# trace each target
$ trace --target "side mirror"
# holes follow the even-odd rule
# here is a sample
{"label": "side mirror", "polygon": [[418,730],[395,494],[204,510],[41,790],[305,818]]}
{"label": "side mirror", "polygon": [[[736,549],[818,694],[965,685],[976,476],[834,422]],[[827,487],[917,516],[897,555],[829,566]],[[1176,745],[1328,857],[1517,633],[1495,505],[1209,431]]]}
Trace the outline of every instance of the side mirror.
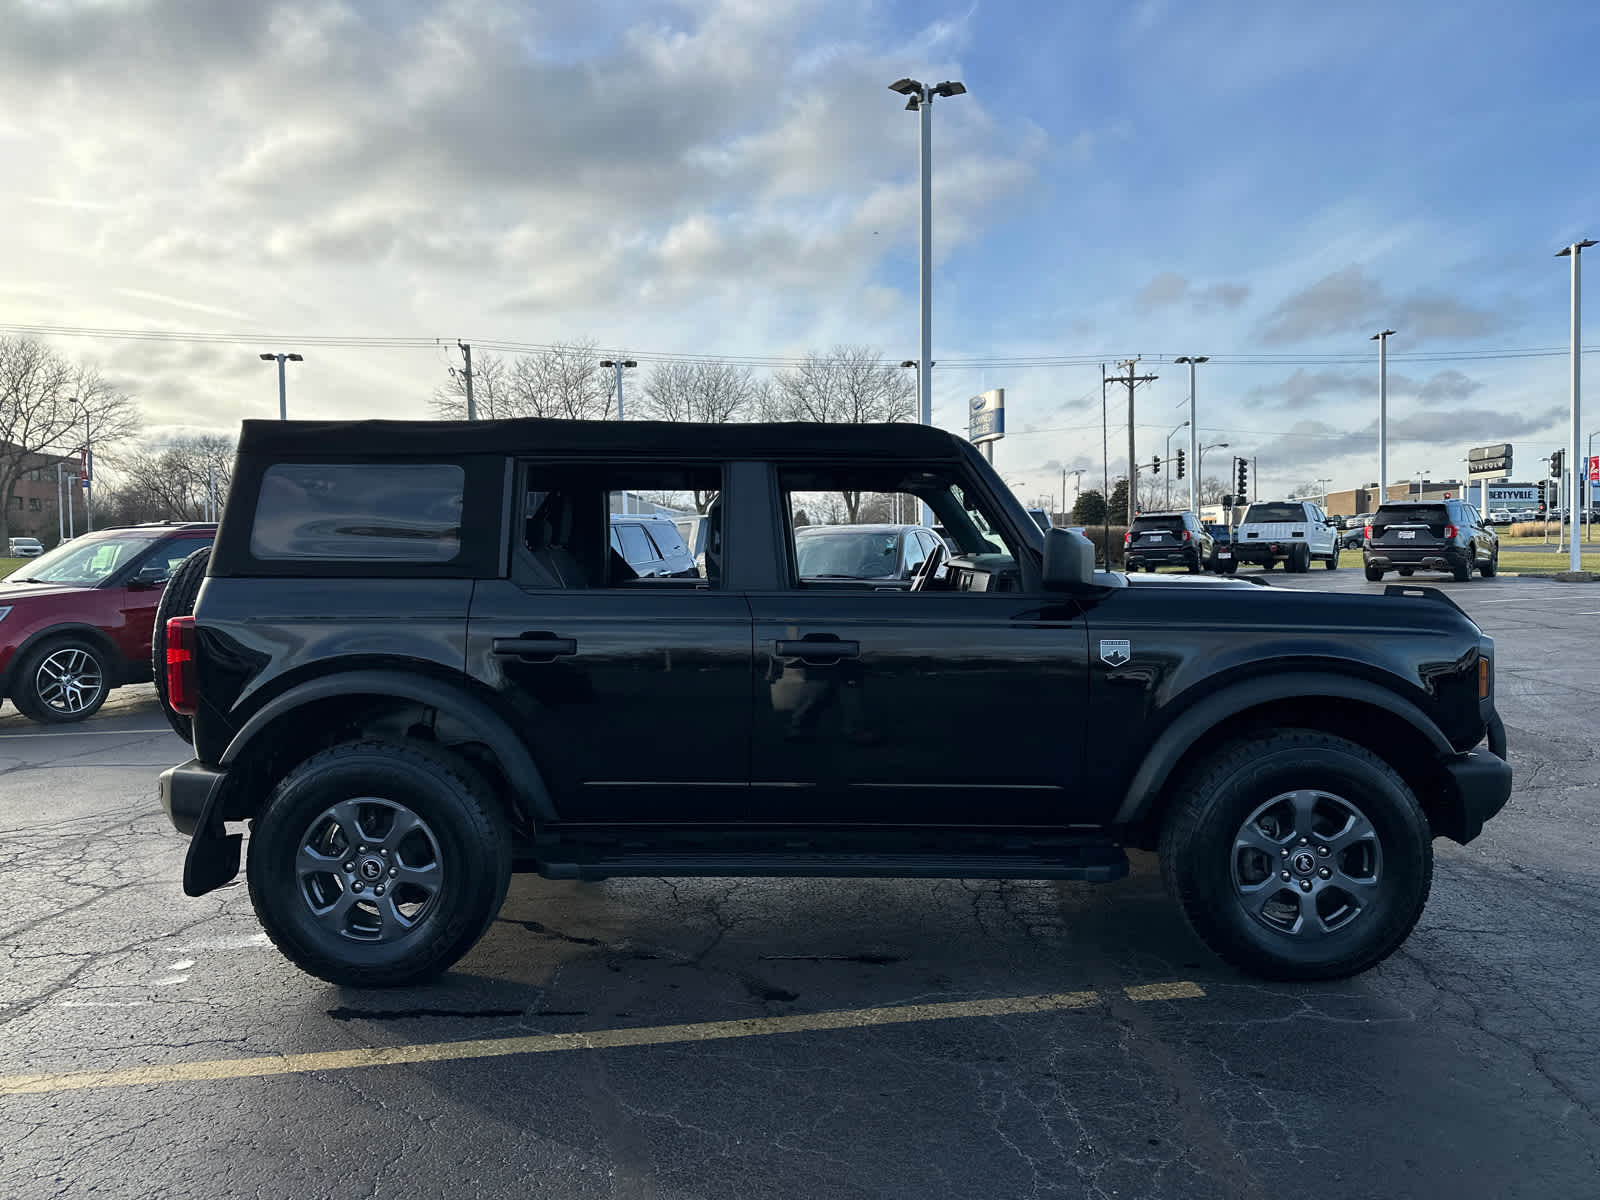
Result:
{"label": "side mirror", "polygon": [[130,582],[130,586],[136,589],[148,589],[164,584],[169,577],[166,567],[159,565],[147,565],[139,570]]}
{"label": "side mirror", "polygon": [[1043,585],[1048,590],[1067,590],[1088,586],[1093,583],[1095,556],[1094,544],[1086,537],[1073,530],[1057,527],[1044,532]]}

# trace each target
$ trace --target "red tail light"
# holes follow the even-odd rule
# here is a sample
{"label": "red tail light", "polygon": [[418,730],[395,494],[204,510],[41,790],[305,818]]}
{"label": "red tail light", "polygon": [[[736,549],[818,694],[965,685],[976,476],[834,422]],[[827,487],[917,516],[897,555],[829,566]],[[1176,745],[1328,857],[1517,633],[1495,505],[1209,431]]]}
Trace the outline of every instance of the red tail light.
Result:
{"label": "red tail light", "polygon": [[1364,525],[1363,538],[1370,541],[1373,535],[1371,524]]}
{"label": "red tail light", "polygon": [[1192,534],[1190,530],[1186,529],[1183,532],[1183,540],[1187,542],[1191,540]]}
{"label": "red tail light", "polygon": [[1131,545],[1131,531],[1127,531],[1124,536],[1124,547]]}
{"label": "red tail light", "polygon": [[1448,539],[1453,539],[1458,533],[1457,527],[1452,524],[1446,524],[1444,531],[1444,537]]}
{"label": "red tail light", "polygon": [[195,620],[193,616],[170,618],[166,627],[166,663],[167,701],[172,710],[183,715],[193,716],[196,712],[198,696],[196,686],[194,650],[195,642]]}

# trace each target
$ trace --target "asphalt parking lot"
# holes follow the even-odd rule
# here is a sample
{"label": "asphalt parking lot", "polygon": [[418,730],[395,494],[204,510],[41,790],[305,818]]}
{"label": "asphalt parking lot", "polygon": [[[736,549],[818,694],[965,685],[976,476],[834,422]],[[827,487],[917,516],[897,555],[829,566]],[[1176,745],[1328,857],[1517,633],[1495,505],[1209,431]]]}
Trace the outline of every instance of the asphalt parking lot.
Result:
{"label": "asphalt parking lot", "polygon": [[[145,688],[125,689],[86,725],[42,731],[5,707],[0,732],[0,1197],[290,1196],[921,1197],[1593,1196],[1600,1178],[1600,820],[1599,585],[1417,577],[1454,597],[1498,642],[1498,697],[1519,782],[1510,807],[1469,848],[1439,841],[1433,897],[1411,941],[1386,964],[1352,981],[1318,986],[1262,985],[1223,966],[1184,930],[1147,855],[1116,885],[954,881],[515,880],[500,921],[459,968],[433,987],[387,992],[342,991],[298,973],[265,944],[242,885],[193,901],[179,890],[183,844],[153,802],[157,771],[187,756]],[[1350,567],[1272,579],[1280,587],[1379,590]]]}

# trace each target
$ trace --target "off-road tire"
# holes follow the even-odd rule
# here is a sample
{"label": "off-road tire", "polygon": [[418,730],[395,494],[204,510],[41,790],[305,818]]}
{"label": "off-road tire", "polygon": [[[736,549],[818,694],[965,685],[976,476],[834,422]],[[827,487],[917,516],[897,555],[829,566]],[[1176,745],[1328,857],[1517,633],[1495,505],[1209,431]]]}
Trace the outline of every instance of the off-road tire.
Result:
{"label": "off-road tire", "polygon": [[170,575],[157,608],[152,637],[152,670],[155,689],[165,717],[179,737],[188,743],[193,741],[192,718],[173,711],[168,702],[166,667],[166,624],[171,618],[192,615],[199,590],[204,580],[212,548],[208,546],[195,551],[185,558]]}
{"label": "off-road tire", "polygon": [[[1167,888],[1193,931],[1221,957],[1244,971],[1266,978],[1301,981],[1337,979],[1357,974],[1380,962],[1403,943],[1421,915],[1430,891],[1433,861],[1431,832],[1421,807],[1401,777],[1382,759],[1346,739],[1309,729],[1287,729],[1237,740],[1203,762],[1184,780],[1166,816],[1160,841],[1160,864]],[[1315,940],[1276,930],[1250,917],[1236,895],[1231,866],[1236,836],[1252,812],[1271,797],[1297,789],[1325,791],[1352,801],[1374,830],[1381,855],[1378,891],[1368,907],[1346,925]]]}
{"label": "off-road tire", "polygon": [[[67,724],[85,720],[101,708],[114,685],[112,657],[103,646],[84,637],[68,634],[44,639],[17,662],[11,676],[12,689],[11,697],[18,710],[33,721],[45,724]],[[99,677],[98,693],[90,697],[80,708],[67,712],[49,703],[40,692],[38,682],[41,667],[55,655],[86,655]]]}
{"label": "off-road tire", "polygon": [[[472,948],[496,916],[506,893],[512,866],[510,835],[504,810],[480,775],[454,756],[425,744],[368,741],[337,746],[308,758],[278,784],[251,829],[247,866],[249,892],[263,929],[283,954],[308,973],[338,985],[354,987],[402,986],[424,982],[444,972]],[[443,877],[437,905],[417,927],[391,943],[344,940],[317,919],[302,894],[295,863],[304,839],[332,804],[359,797],[375,797],[400,802],[424,820],[438,844]]]}

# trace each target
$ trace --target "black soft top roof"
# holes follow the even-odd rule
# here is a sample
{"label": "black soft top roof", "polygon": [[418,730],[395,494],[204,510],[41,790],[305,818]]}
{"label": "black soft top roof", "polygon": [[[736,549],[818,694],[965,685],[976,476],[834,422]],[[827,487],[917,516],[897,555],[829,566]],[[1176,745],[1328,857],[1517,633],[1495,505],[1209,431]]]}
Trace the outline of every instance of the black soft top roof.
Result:
{"label": "black soft top roof", "polygon": [[298,421],[246,420],[242,425],[239,448],[242,455],[339,457],[396,456],[432,457],[468,454],[565,454],[620,455],[678,459],[708,456],[844,455],[865,458],[955,459],[963,455],[964,440],[939,428],[915,424],[727,423],[568,420],[523,418],[479,421]]}

